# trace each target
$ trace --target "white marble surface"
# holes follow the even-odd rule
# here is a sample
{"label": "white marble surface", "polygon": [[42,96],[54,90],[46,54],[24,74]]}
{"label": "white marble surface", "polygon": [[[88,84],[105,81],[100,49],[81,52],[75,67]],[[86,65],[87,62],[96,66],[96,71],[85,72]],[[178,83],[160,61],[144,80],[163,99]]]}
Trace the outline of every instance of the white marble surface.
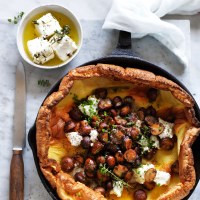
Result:
{"label": "white marble surface", "polygon": [[[17,25],[12,25],[7,23],[7,19],[14,16],[21,11],[27,11],[33,7],[47,3],[54,3],[64,5],[70,8],[81,20],[83,27],[84,35],[83,46],[78,56],[67,66],[57,70],[47,71],[34,68],[30,66],[26,66],[27,85],[27,112],[26,133],[34,122],[38,110],[46,94],[50,88],[42,88],[37,85],[38,79],[49,79],[52,85],[70,69],[89,60],[110,54],[115,47],[117,40],[118,32],[110,30],[102,30],[101,26],[112,0],[72,0],[74,1],[66,0],[54,0],[50,1],[44,0],[16,0],[6,1],[0,0],[0,42],[1,46],[0,51],[0,78],[1,82],[0,91],[0,149],[0,200],[7,200],[9,192],[9,169],[12,150],[12,137],[15,81],[15,68],[20,59],[16,44],[16,35]],[[156,41],[149,37],[139,40],[133,40],[134,49],[140,56],[161,66],[173,74],[187,86],[200,106],[200,92],[199,88],[200,82],[199,75],[200,67],[199,63],[200,53],[199,49],[200,45],[200,15],[194,16],[175,16],[165,17],[168,19],[181,19],[190,20],[191,29],[188,28],[188,22],[180,21],[179,26],[186,32],[187,40],[190,44],[188,47],[188,52],[191,52],[191,62],[188,70],[183,71],[176,58],[166,49]],[[51,199],[49,195],[44,188],[37,174],[31,151],[28,143],[24,151],[25,175],[25,200],[40,200]],[[198,186],[189,200],[196,200],[200,195],[200,184]]]}

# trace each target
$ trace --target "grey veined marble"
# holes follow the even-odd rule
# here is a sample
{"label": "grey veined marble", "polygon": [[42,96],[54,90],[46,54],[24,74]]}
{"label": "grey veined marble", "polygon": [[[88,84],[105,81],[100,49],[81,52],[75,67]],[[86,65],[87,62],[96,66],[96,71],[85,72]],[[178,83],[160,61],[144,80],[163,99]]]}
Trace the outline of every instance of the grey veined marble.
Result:
{"label": "grey veined marble", "polygon": [[[34,122],[39,108],[42,102],[50,88],[46,87],[39,87],[37,81],[40,79],[48,79],[52,85],[71,69],[81,64],[90,60],[109,55],[116,46],[118,38],[118,31],[101,29],[103,22],[102,20],[81,20],[84,36],[83,45],[81,50],[77,57],[69,64],[65,67],[55,70],[43,70],[34,68],[30,66],[26,66],[27,97],[26,134]],[[15,42],[16,27],[0,20],[0,42],[1,46],[0,51],[0,78],[1,82],[0,87],[0,124],[1,122],[0,131],[0,199],[4,200],[8,199],[9,189],[9,170],[12,145],[14,99],[15,79],[15,68],[20,59]],[[153,38],[147,37],[137,40],[132,40],[133,47],[133,51],[143,58],[156,64],[162,67],[174,75],[188,87],[195,96],[196,100],[200,103],[200,92],[198,88],[200,84],[198,73],[199,73],[199,55],[197,46],[200,45],[200,40],[197,34],[200,32],[200,27],[198,27],[198,31],[192,29],[192,39],[191,43],[192,49],[192,53],[196,53],[188,69],[184,71],[178,60],[163,46]],[[36,170],[31,150],[27,142],[24,152],[25,176],[25,199],[28,200],[34,199],[41,200],[50,199],[50,197],[42,185]],[[188,44],[188,56],[190,56],[190,34],[189,21],[172,21],[172,23],[176,23],[184,32],[186,36]],[[195,193],[190,199],[195,200],[199,194],[199,187],[197,187]],[[197,21],[195,18],[197,24],[200,18],[199,16]],[[195,24],[192,25],[196,28]]]}

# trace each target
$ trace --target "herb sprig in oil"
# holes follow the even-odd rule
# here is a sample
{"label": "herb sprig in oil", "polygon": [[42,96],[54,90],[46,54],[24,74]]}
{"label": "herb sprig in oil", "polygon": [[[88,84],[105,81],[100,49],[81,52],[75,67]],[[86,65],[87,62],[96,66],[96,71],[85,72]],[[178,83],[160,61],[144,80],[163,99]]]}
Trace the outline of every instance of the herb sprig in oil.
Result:
{"label": "herb sprig in oil", "polygon": [[62,39],[65,35],[69,35],[70,33],[70,26],[68,25],[67,25],[63,26],[63,28],[61,30],[61,31],[56,30],[55,33],[58,37],[56,40],[56,42],[58,42],[62,40]]}

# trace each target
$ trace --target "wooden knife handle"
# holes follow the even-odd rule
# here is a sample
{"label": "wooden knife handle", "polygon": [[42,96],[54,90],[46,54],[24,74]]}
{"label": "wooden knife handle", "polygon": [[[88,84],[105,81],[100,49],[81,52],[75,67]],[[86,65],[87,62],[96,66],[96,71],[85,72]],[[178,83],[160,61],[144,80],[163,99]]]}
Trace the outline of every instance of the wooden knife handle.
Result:
{"label": "wooden knife handle", "polygon": [[24,198],[24,165],[22,155],[22,150],[13,150],[13,154],[10,167],[10,200],[23,200]]}

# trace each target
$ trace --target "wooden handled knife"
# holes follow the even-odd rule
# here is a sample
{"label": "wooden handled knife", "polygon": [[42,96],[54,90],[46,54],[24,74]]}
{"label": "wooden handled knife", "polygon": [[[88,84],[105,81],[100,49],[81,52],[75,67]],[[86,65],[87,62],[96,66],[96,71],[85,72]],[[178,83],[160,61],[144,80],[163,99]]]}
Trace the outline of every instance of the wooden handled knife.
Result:
{"label": "wooden handled knife", "polygon": [[20,62],[17,67],[16,70],[16,80],[15,101],[14,115],[13,144],[13,153],[11,161],[10,170],[10,200],[23,200],[24,198],[24,166],[23,159],[22,155],[23,149],[25,146],[26,133],[25,129],[26,123],[26,94],[25,73],[23,64]]}

